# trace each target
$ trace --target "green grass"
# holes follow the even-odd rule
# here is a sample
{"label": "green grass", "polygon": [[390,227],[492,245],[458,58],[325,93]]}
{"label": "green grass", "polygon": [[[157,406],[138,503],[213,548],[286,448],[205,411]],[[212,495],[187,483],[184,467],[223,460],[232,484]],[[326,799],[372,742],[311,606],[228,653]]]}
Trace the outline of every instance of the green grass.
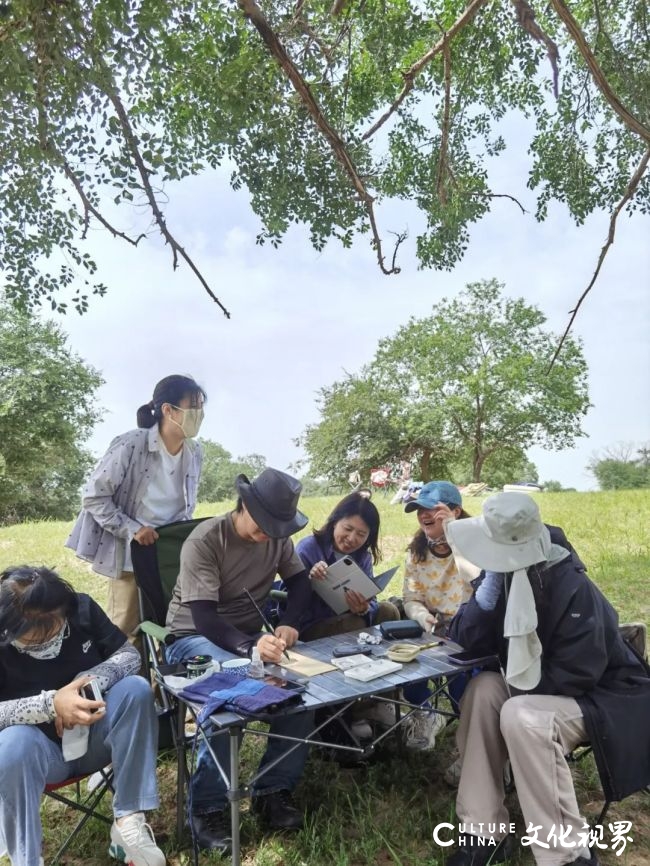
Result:
{"label": "green grass", "polygon": [[[432,866],[443,863],[445,852],[434,848],[430,837],[435,824],[453,820],[454,792],[445,786],[441,775],[454,758],[454,725],[442,733],[435,752],[424,754],[399,754],[389,747],[377,762],[365,768],[345,769],[326,760],[314,749],[298,794],[308,816],[304,831],[289,837],[264,835],[246,811],[242,823],[243,863],[247,866]],[[647,586],[650,573],[650,490],[615,493],[570,493],[537,495],[544,520],[562,526],[596,582],[619,611],[621,621],[640,620],[650,623],[650,606]],[[79,590],[91,593],[102,604],[106,598],[106,579],[95,574],[62,545],[72,524],[46,522],[0,528],[0,569],[12,564],[44,564],[55,568]],[[599,852],[605,866],[650,866],[650,799],[638,794],[612,806],[608,820],[632,820],[634,840],[619,858],[610,850]],[[175,836],[175,765],[170,756],[160,755],[159,772],[162,806],[149,818],[172,866],[190,863],[189,851],[178,846]],[[417,520],[381,494],[372,497],[382,513],[382,569],[403,563],[404,551]],[[70,864],[108,865],[106,828],[91,821],[64,860]],[[594,818],[603,802],[593,760],[588,757],[575,771],[578,798],[586,816]],[[71,823],[69,809],[50,803],[44,809],[46,852],[50,854]],[[303,499],[302,508],[311,520],[303,535],[322,523],[339,496]],[[264,746],[257,738],[246,739],[242,757],[244,772],[254,767]],[[230,503],[201,504],[196,516],[219,514],[231,507]],[[401,595],[401,576],[399,572],[383,595]],[[465,506],[472,515],[480,513],[482,499],[466,499]],[[523,829],[514,795],[509,803],[513,820]],[[525,865],[533,862],[529,849],[520,849],[517,862]],[[226,862],[213,855],[201,854],[201,864]]]}

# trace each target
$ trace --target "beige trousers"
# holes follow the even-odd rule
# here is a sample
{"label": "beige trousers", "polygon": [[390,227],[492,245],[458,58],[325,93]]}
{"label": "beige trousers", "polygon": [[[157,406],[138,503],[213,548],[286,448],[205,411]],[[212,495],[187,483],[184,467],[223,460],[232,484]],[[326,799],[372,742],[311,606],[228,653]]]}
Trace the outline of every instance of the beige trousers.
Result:
{"label": "beige trousers", "polygon": [[109,580],[107,607],[107,615],[112,622],[125,633],[131,643],[137,644],[139,640],[136,630],[140,622],[140,615],[137,588],[133,572],[122,572],[117,578]]}
{"label": "beige trousers", "polygon": [[[518,797],[526,827],[526,835],[532,838],[531,825],[539,827],[537,838],[550,847],[531,844],[532,852],[539,866],[557,866],[571,862],[579,856],[590,856],[579,836],[585,823],[579,811],[570,770],[564,756],[587,738],[581,709],[572,697],[523,694],[510,698],[501,674],[485,672],[471,679],[460,703],[461,710],[457,741],[462,760],[462,770],[456,803],[457,819],[466,826],[466,833],[503,838],[498,825],[508,825],[503,776],[506,759],[510,759]],[[547,840],[552,828],[559,840]],[[496,832],[486,832],[487,824],[496,825]],[[561,831],[565,831],[562,846],[559,841]]]}

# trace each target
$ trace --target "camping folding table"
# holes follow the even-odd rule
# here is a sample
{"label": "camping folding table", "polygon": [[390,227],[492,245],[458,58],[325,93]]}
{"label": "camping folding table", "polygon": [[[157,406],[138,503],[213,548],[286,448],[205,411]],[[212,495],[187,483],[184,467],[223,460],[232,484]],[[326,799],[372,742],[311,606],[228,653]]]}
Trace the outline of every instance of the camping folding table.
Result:
{"label": "camping folding table", "polygon": [[[311,745],[342,749],[358,755],[369,754],[378,743],[397,729],[417,707],[394,697],[396,690],[424,680],[434,680],[434,688],[428,702],[432,703],[445,687],[444,680],[463,672],[464,668],[450,663],[446,656],[462,649],[451,641],[444,641],[443,645],[422,651],[413,662],[405,663],[400,670],[364,683],[347,677],[338,669],[309,678],[306,691],[302,694],[303,704],[279,711],[285,715],[332,706],[333,711],[326,721],[316,727],[306,739]],[[240,801],[249,794],[254,783],[289,752],[306,741],[249,728],[250,721],[268,721],[270,717],[259,716],[253,719],[231,712],[216,712],[209,719],[213,727],[212,733],[227,732],[229,736],[229,769],[221,766],[202,728],[198,726],[197,735],[202,736],[215,762],[215,771],[220,773],[226,785],[228,799],[231,805],[232,839],[232,866],[240,866]],[[383,700],[396,708],[395,724],[364,746],[334,744],[320,740],[318,736],[321,729],[335,718],[339,718],[359,700],[368,698]],[[239,758],[241,738],[246,733],[282,739],[296,744],[276,761],[267,765],[244,784],[240,783]],[[333,650],[337,645],[354,641],[358,634],[354,632],[314,640],[306,644],[298,644],[297,649],[315,659],[330,663]],[[183,812],[182,781],[186,775],[186,760],[183,730],[187,706],[195,716],[200,707],[180,701],[178,720],[179,727],[178,772],[179,776],[178,833],[182,833]],[[408,643],[421,644],[429,642],[429,635],[418,639],[411,639]],[[409,713],[400,717],[396,709],[401,706]],[[381,650],[390,648],[391,641],[382,641]],[[194,862],[198,863],[198,852],[194,849]],[[274,666],[266,665],[267,670],[272,674]],[[287,676],[291,676],[291,669],[283,669]]]}

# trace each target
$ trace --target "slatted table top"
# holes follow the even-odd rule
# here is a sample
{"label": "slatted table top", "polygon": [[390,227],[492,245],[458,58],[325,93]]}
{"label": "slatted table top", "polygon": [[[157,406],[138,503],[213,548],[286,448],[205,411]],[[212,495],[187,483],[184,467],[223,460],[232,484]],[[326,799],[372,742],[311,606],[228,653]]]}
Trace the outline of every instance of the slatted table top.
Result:
{"label": "slatted table top", "polygon": [[[307,689],[302,694],[303,704],[281,711],[287,714],[340,704],[351,700],[380,695],[413,683],[459,673],[464,669],[447,661],[448,654],[462,651],[462,647],[445,639],[443,645],[424,650],[412,662],[404,663],[401,669],[385,676],[363,682],[346,677],[343,671],[335,670],[307,678]],[[359,632],[348,632],[341,635],[322,638],[306,643],[297,643],[296,648],[300,653],[325,662],[331,662],[333,649],[338,645],[356,643]],[[438,639],[427,634],[419,638],[402,639],[394,641],[383,639],[381,644],[372,647],[373,653],[367,657],[372,658],[375,650],[377,656],[386,652],[392,644],[405,643],[421,645]],[[243,721],[242,717],[230,712],[221,712],[211,717],[213,722],[222,727]],[[304,679],[288,668],[266,664],[265,668],[268,673],[280,673],[288,678]],[[366,633],[379,634],[378,627],[365,629]]]}

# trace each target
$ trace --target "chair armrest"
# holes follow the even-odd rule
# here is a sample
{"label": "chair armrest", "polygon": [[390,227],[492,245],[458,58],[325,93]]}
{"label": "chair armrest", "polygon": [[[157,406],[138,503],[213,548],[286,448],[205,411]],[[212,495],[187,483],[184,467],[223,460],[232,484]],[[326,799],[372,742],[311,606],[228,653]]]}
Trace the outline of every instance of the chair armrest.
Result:
{"label": "chair armrest", "polygon": [[140,623],[137,630],[154,638],[162,644],[166,644],[171,634],[170,630],[167,628],[151,621],[145,621]]}
{"label": "chair armrest", "polygon": [[279,601],[287,601],[288,595],[287,591],[283,590],[273,589],[270,592],[270,598]]}

